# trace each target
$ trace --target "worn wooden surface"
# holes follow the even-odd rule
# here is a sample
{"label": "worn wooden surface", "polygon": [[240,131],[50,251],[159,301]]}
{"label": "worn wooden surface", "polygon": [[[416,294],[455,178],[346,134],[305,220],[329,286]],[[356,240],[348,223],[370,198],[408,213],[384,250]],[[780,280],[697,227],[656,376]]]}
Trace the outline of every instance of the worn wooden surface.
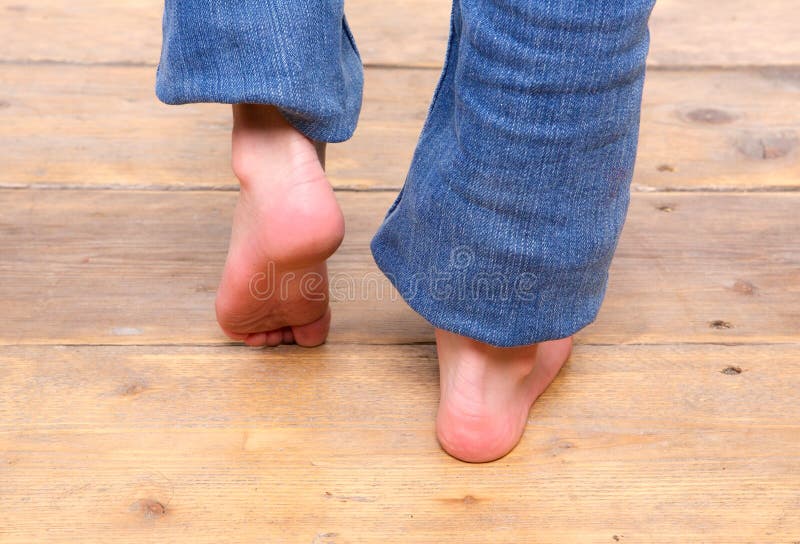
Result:
{"label": "worn wooden surface", "polygon": [[242,348],[173,346],[53,346],[0,348],[0,525],[3,544],[39,542],[292,542],[307,543],[414,542],[518,543],[523,542],[794,542],[797,538],[800,477],[796,446],[800,438],[800,404],[791,401],[800,385],[800,351],[797,346],[579,346],[561,376],[535,407],[525,441],[503,461],[483,466],[464,465],[439,453],[432,431],[437,384],[434,346],[349,346],[334,344],[312,351],[289,347],[267,352]]}
{"label": "worn wooden surface", "polygon": [[[5,83],[0,108],[0,187],[38,186],[172,188],[236,187],[229,165],[230,107],[214,103],[172,107],[161,104],[154,98],[152,67],[36,66],[0,65],[0,76]],[[646,80],[639,152],[634,180],[634,190],[800,188],[800,108],[800,72],[783,69],[734,71],[710,70],[650,71]],[[353,140],[329,147],[328,170],[336,187],[355,189],[398,189],[402,184],[439,74],[433,70],[370,69],[366,73],[365,100],[359,126]]]}
{"label": "worn wooden surface", "polygon": [[355,139],[329,149],[329,170],[347,217],[347,240],[331,263],[335,319],[329,344],[318,349],[253,350],[228,342],[214,324],[212,304],[224,257],[235,188],[228,166],[229,108],[220,105],[162,106],[153,98],[154,65],[158,57],[161,3],[153,0],[115,1],[0,0],[0,416],[0,544],[99,542],[276,543],[662,543],[685,542],[794,544],[800,541],[800,253],[799,40],[795,37],[796,7],[790,2],[660,0],[652,20],[653,38],[631,208],[599,320],[578,335],[574,356],[532,412],[525,438],[511,456],[484,466],[463,465],[440,452],[432,432],[438,386],[432,331],[394,293],[370,260],[367,243],[403,179],[437,76],[447,32],[448,2],[427,0],[347,1],[348,15],[367,65],[364,113]]}
{"label": "worn wooden surface", "polygon": [[[0,267],[7,280],[0,283],[0,298],[12,327],[0,328],[0,344],[95,343],[104,344],[227,343],[214,322],[213,299],[224,259],[235,193],[215,191],[164,192],[0,190],[3,221],[0,225]],[[770,194],[657,193],[636,195],[612,270],[609,292],[598,321],[579,335],[580,343],[636,343],[705,342],[754,343],[795,341],[800,321],[800,258],[796,233],[800,232],[800,193]],[[434,341],[431,328],[399,299],[388,282],[380,275],[369,254],[368,243],[393,197],[392,193],[342,192],[339,196],[347,217],[347,241],[331,261],[334,321],[332,343],[410,343]]]}
{"label": "worn wooden surface", "polygon": [[[64,61],[74,63],[135,64],[156,65],[160,52],[162,0],[119,0],[112,2],[97,0],[74,0],[67,2],[56,0],[0,0],[0,36],[4,37],[0,52],[0,61],[29,62]],[[796,65],[800,56],[800,44],[797,39],[797,6],[795,2],[783,0],[763,0],[756,5],[746,0],[705,0],[702,4],[689,0],[658,0],[651,19],[652,43],[649,62],[653,66],[711,66]],[[370,65],[386,65],[437,68],[442,64],[449,27],[450,2],[446,0],[345,0],[346,12],[364,62]]]}

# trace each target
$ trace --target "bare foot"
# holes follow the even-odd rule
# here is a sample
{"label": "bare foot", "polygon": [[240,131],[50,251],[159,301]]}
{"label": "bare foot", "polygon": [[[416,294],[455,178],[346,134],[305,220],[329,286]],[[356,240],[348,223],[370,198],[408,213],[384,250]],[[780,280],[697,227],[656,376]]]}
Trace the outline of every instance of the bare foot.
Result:
{"label": "bare foot", "polygon": [[324,147],[314,143],[288,124],[275,107],[263,105],[237,104],[233,106],[232,165],[241,187],[235,212],[228,254],[215,305],[219,324],[228,336],[252,346],[275,346],[285,342],[314,347],[324,342],[329,329],[328,284],[325,260],[340,246],[344,233],[344,219],[323,169]]}
{"label": "bare foot", "polygon": [[522,347],[499,348],[437,328],[436,337],[439,360],[441,396],[436,424],[438,440],[445,451],[463,461],[479,463],[499,459],[511,451],[519,441],[523,433],[531,406],[551,383],[569,356],[572,345],[571,337]]}

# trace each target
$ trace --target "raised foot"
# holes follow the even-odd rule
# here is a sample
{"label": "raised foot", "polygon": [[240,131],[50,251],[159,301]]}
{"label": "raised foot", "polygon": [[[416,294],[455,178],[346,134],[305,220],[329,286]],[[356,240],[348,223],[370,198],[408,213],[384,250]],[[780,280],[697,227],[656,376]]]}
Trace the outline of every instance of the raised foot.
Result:
{"label": "raised foot", "polygon": [[323,343],[327,337],[330,321],[326,259],[340,246],[344,233],[344,219],[323,169],[322,147],[308,139],[288,124],[274,106],[238,104],[233,106],[232,164],[241,186],[234,217],[229,250],[215,305],[218,322],[228,336],[252,346],[274,346],[287,342],[311,347]]}
{"label": "raised foot", "polygon": [[493,461],[509,453],[521,439],[531,406],[550,384],[568,358],[572,347],[572,337],[522,347],[498,348],[437,328],[436,335],[439,359],[441,396],[436,424],[437,437],[442,448],[452,456],[463,461],[476,463]]}

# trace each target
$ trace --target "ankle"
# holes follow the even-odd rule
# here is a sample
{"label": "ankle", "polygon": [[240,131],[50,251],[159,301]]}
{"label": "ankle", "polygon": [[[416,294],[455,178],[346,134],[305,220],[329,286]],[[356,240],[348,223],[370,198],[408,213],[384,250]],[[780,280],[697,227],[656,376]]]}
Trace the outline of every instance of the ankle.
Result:
{"label": "ankle", "polygon": [[313,142],[289,124],[276,107],[268,105],[252,104],[233,104],[233,118],[231,163],[233,171],[240,183],[242,189],[253,189],[263,185],[265,181],[312,181],[308,179],[297,180],[298,174],[306,173],[306,177],[323,178],[322,162],[324,155],[324,143]]}
{"label": "ankle", "polygon": [[436,338],[440,353],[449,359],[448,355],[453,356],[463,363],[476,363],[482,366],[502,366],[505,374],[522,379],[529,375],[534,369],[539,344],[535,344],[513,347],[498,347],[447,331],[436,329]]}
{"label": "ankle", "polygon": [[258,104],[238,103],[232,105],[233,121],[234,129],[253,129],[274,128],[288,127],[290,126],[277,107],[267,104]]}

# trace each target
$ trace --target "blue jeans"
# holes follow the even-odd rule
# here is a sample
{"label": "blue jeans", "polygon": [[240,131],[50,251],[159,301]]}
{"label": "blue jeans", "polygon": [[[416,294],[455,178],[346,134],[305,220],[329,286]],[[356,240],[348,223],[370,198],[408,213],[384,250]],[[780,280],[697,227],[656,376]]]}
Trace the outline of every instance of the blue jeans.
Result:
{"label": "blue jeans", "polygon": [[[595,319],[605,292],[610,264],[625,217],[637,143],[642,88],[649,40],[647,22],[654,0],[454,0],[448,49],[444,68],[404,185],[371,243],[374,259],[411,307],[435,326],[498,346],[514,346],[570,336]],[[190,102],[259,103],[276,105],[291,124],[311,139],[336,143],[352,136],[360,109],[363,74],[357,50],[343,14],[343,0],[166,0],[163,48],[155,87],[159,98],[170,105]]]}

